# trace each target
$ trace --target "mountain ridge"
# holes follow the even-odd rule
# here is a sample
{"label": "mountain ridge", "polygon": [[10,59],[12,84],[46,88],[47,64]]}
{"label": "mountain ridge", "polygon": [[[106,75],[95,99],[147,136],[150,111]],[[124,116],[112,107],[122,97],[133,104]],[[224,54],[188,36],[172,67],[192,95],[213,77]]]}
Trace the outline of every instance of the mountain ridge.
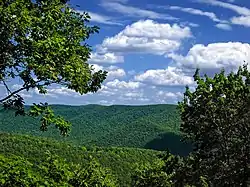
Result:
{"label": "mountain ridge", "polygon": [[69,137],[62,138],[54,127],[51,126],[47,132],[41,132],[39,129],[39,120],[28,117],[21,117],[23,116],[14,117],[14,113],[11,111],[0,111],[0,132],[17,133],[39,136],[51,137],[61,141],[67,141],[77,145],[109,147],[113,146],[118,147],[126,147],[143,148],[159,150],[165,150],[169,149],[172,153],[177,154],[186,155],[188,152],[188,146],[180,142],[181,137],[179,129],[180,123],[180,117],[175,105],[162,104],[156,105],[140,105],[136,106],[124,105],[117,105],[107,106],[91,104],[91,105],[74,106],[68,105],[51,105],[57,115],[62,115],[67,120],[72,123],[72,130]]}

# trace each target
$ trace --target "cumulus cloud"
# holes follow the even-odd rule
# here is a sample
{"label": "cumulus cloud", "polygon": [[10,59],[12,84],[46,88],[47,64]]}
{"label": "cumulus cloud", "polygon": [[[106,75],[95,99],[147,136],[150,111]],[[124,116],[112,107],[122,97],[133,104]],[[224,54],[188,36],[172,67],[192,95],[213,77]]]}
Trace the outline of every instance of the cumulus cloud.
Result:
{"label": "cumulus cloud", "polygon": [[[59,95],[68,95],[68,96],[71,94],[66,94],[66,92],[70,92],[72,93],[73,91],[68,89],[64,87],[56,87],[52,88],[51,85],[48,89],[48,93],[46,93],[46,95],[39,93],[39,90],[36,88],[28,90],[30,91],[23,90],[18,93],[20,95],[24,98],[26,99],[33,98],[37,96],[50,97],[54,97],[54,98],[58,96]],[[12,90],[17,90],[23,87],[23,85],[19,84],[13,84],[11,87]]]}
{"label": "cumulus cloud", "polygon": [[157,92],[158,97],[159,96],[163,96],[172,98],[184,95],[180,92],[175,92],[177,93],[167,91],[163,91],[161,90]]}
{"label": "cumulus cloud", "polygon": [[60,87],[56,87],[48,89],[48,94],[49,94],[48,96],[56,97],[61,96],[66,96],[75,97],[79,97],[80,95],[79,93],[75,92],[75,91],[62,86]]}
{"label": "cumulus cloud", "polygon": [[174,17],[166,14],[163,14],[152,11],[130,6],[122,4],[118,2],[111,1],[109,2],[105,2],[101,3],[101,7],[102,5],[106,10],[111,11],[117,12],[122,14],[126,16],[140,18],[158,19],[169,20],[174,20],[178,19]]}
{"label": "cumulus cloud", "polygon": [[174,103],[179,101],[183,96],[183,93],[179,92],[172,92],[160,90],[156,93],[156,96],[157,100],[161,103],[165,103],[169,101],[173,101]]}
{"label": "cumulus cloud", "polygon": [[130,102],[130,104],[137,103],[137,104],[140,103],[146,102],[152,100],[147,96],[151,95],[147,93],[145,89],[145,85],[139,82],[133,81],[123,81],[116,79],[115,80],[107,82],[102,88],[102,89],[97,92],[97,95],[103,97],[104,97],[109,100],[111,100],[112,97],[112,99],[116,104],[119,103],[123,103]]}
{"label": "cumulus cloud", "polygon": [[233,71],[244,64],[250,62],[250,45],[246,43],[234,42],[230,42],[226,43],[213,43],[206,46],[201,44],[197,44],[192,47],[189,51],[186,56],[179,55],[173,54],[167,55],[175,61],[178,67],[186,71],[189,70],[193,70],[197,68],[197,67],[207,72],[214,72],[219,70],[223,68],[227,71]]}
{"label": "cumulus cloud", "polygon": [[167,69],[163,69],[149,70],[141,74],[135,76],[135,80],[138,81],[151,84],[163,86],[180,86],[191,85],[195,82],[193,82],[193,78],[184,74],[181,69],[177,69],[179,68],[169,66]]}
{"label": "cumulus cloud", "polygon": [[126,28],[122,31],[113,37],[109,37],[104,40],[101,45],[98,46],[98,51],[105,53],[109,53],[107,52],[114,53],[147,53],[152,54],[161,55],[178,50],[181,45],[182,40],[193,36],[189,27],[182,27],[176,24],[172,25],[172,26],[166,23],[158,23],[154,21],[150,20],[141,20],[130,25],[126,26]]}
{"label": "cumulus cloud", "polygon": [[117,79],[114,80],[106,83],[106,87],[107,86],[111,88],[118,89],[127,89],[131,90],[140,88],[143,84],[139,82],[129,81],[130,82],[121,81]]}
{"label": "cumulus cloud", "polygon": [[108,72],[107,79],[110,79],[108,80],[112,79],[124,77],[126,76],[126,73],[123,69],[115,67],[117,68],[113,69],[107,69]]}
{"label": "cumulus cloud", "polygon": [[136,22],[129,26],[127,26],[123,32],[124,35],[130,37],[143,37],[160,39],[164,39],[179,40],[191,36],[191,33],[190,28],[187,27],[183,28],[179,26],[176,24],[172,25],[172,26],[168,24],[163,24],[155,22],[152,20],[143,20]]}
{"label": "cumulus cloud", "polygon": [[108,53],[101,54],[95,53],[91,53],[90,59],[89,61],[90,63],[105,64],[110,64],[123,63],[124,61],[124,57],[120,55],[117,55],[113,53],[107,52]]}
{"label": "cumulus cloud", "polygon": [[213,43],[206,46],[201,44],[197,44],[192,47],[189,51],[186,56],[173,53],[165,56],[173,59],[173,63],[165,69],[152,69],[140,74],[134,76],[134,80],[140,82],[157,86],[186,86],[184,85],[194,86],[195,84],[192,77],[196,68],[200,68],[202,73],[207,73],[208,75],[212,75],[217,72],[224,68],[226,72],[234,71],[238,69],[238,67],[250,62],[250,45],[246,43],[232,42],[226,43]]}
{"label": "cumulus cloud", "polygon": [[[104,83],[101,89],[94,94],[90,93],[82,95],[79,94],[62,86],[55,86],[49,87],[47,96],[39,94],[37,89],[33,90],[28,93],[22,93],[28,103],[32,103],[38,101],[53,103],[59,103],[63,104],[67,99],[67,104],[73,104],[77,105],[88,104],[102,104],[106,105],[117,104],[124,104],[135,105],[146,104],[165,103],[169,103],[174,104],[180,99],[179,95],[180,95],[179,91],[170,91],[164,88],[160,91],[154,86],[147,86],[140,82],[131,80],[127,81],[115,79]],[[18,88],[22,85],[16,85],[12,87]],[[116,69],[116,67],[108,67],[111,69]]]}
{"label": "cumulus cloud", "polygon": [[114,66],[104,67],[97,64],[92,64],[93,68],[94,68],[94,72],[96,72],[100,70],[103,70],[108,72],[106,80],[110,80],[123,77],[126,76],[126,72],[124,71],[125,70],[116,66]]}

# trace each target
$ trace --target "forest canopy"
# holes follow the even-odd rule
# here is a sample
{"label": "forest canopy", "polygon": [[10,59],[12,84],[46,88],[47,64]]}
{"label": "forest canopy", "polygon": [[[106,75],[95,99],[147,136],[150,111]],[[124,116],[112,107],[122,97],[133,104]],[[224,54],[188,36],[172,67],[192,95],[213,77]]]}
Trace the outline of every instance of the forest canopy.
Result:
{"label": "forest canopy", "polygon": [[[237,71],[226,74],[223,69],[212,77],[207,75],[201,76],[198,68],[193,77],[196,84],[194,92],[187,86],[182,100],[178,104],[178,112],[169,105],[138,107],[119,107],[118,113],[114,112],[116,106],[112,106],[109,111],[95,111],[93,106],[89,107],[90,113],[83,118],[82,111],[67,106],[71,112],[62,107],[61,115],[55,113],[48,103],[35,103],[31,106],[25,108],[25,101],[20,92],[36,89],[42,94],[47,94],[49,86],[55,84],[63,86],[81,94],[98,91],[108,72],[100,71],[95,72],[89,62],[91,48],[86,42],[92,34],[97,33],[100,28],[89,25],[90,17],[87,13],[78,13],[72,9],[66,0],[0,0],[0,82],[8,93],[0,98],[0,115],[5,121],[14,120],[7,116],[1,114],[15,111],[15,115],[35,117],[40,117],[40,131],[47,131],[52,123],[60,131],[61,135],[68,135],[71,128],[71,123],[63,118],[73,116],[78,125],[76,137],[81,137],[87,130],[83,124],[87,122],[90,127],[88,134],[93,136],[93,132],[97,132],[97,139],[86,138],[85,142],[93,144],[89,147],[85,147],[80,140],[69,143],[65,137],[58,141],[23,135],[0,133],[0,186],[6,187],[13,186],[99,186],[168,187],[172,186],[197,187],[219,186],[246,187],[250,186],[250,73],[246,64]],[[188,155],[174,155],[167,151],[158,151],[139,149],[137,147],[151,148],[152,144],[165,144],[170,146],[166,134],[170,133],[176,139],[176,135],[181,136],[182,140],[192,145]],[[22,82],[21,87],[14,90],[9,86],[15,79]],[[21,126],[21,120],[14,123],[22,130],[28,130],[28,126]],[[1,131],[13,131],[16,129],[2,128]],[[1,123],[1,127],[8,126],[10,123]],[[161,139],[153,139],[161,134]],[[124,148],[110,147],[114,145]],[[111,112],[114,118],[109,118]],[[119,141],[116,145],[113,141]]]}

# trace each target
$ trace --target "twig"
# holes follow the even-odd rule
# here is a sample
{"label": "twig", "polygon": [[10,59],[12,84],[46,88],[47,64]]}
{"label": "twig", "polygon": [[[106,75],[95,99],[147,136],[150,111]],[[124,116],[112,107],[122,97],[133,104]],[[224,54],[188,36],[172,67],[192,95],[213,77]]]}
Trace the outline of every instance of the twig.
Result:
{"label": "twig", "polygon": [[5,81],[3,79],[3,83],[5,87],[9,94],[11,94],[12,93]]}
{"label": "twig", "polygon": [[[28,85],[26,86],[21,88],[17,90],[10,93],[9,95],[2,99],[0,99],[0,103],[4,102],[5,101],[10,98],[16,94],[21,91],[32,87],[32,85]],[[40,81],[42,80],[35,82],[37,83],[42,82]]]}

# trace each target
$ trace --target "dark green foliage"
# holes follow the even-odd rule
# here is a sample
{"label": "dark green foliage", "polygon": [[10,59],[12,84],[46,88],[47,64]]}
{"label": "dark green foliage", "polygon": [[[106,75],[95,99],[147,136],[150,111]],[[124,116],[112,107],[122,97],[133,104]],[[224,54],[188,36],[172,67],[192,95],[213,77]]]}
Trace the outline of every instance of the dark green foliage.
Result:
{"label": "dark green foliage", "polygon": [[[181,125],[181,131],[185,134],[186,138],[193,143],[194,147],[193,158],[194,160],[189,171],[191,176],[202,176],[207,179],[210,183],[216,186],[242,186],[246,187],[250,181],[250,73],[245,65],[235,73],[231,73],[226,76],[223,70],[212,78],[206,76],[203,78],[199,76],[199,72],[197,71],[194,78],[198,85],[195,91],[191,92],[188,87],[184,95],[184,100],[179,105],[181,112],[181,118],[183,122]],[[192,180],[193,184],[195,184],[195,180]]]}
{"label": "dark green foliage", "polygon": [[[73,10],[66,1],[58,0],[0,0],[0,83],[6,88],[7,96],[0,97],[0,103],[6,108],[11,108],[16,110],[16,115],[25,115],[24,105],[25,101],[19,93],[24,90],[38,89],[39,93],[46,94],[49,85],[56,84],[69,88],[81,94],[85,94],[89,92],[95,92],[101,87],[101,83],[105,80],[107,72],[100,71],[94,72],[92,67],[87,62],[90,57],[91,48],[85,41],[89,38],[91,34],[98,32],[99,27],[93,26],[88,26],[90,17],[87,13],[81,14]],[[32,110],[34,116],[42,115],[42,129],[46,131],[48,125],[53,124],[58,128],[62,135],[66,135],[69,130],[69,123],[64,121],[62,117],[58,117],[54,115],[45,115],[48,110],[52,113],[48,106],[44,107],[35,104]],[[17,90],[10,90],[8,83],[12,80],[18,80],[23,84]],[[46,112],[34,112],[42,109]]]}
{"label": "dark green foliage", "polygon": [[136,187],[170,187],[172,186],[171,177],[166,174],[166,172],[164,172],[160,166],[150,166],[142,169],[141,172],[139,169],[134,178],[131,185],[131,186]]}
{"label": "dark green foliage", "polygon": [[160,150],[165,150],[168,148],[172,153],[176,154],[187,155],[190,151],[190,145],[181,143],[180,140],[181,139],[179,131],[180,118],[175,105],[161,105],[139,106],[102,106],[98,105],[76,106],[71,106],[55,105],[51,107],[55,112],[55,114],[64,116],[64,118],[72,123],[72,130],[69,137],[60,137],[53,128],[46,132],[42,132],[37,129],[37,120],[30,117],[14,117],[13,111],[0,111],[0,127],[1,131],[35,135],[38,136],[44,136],[56,138],[62,141],[70,141],[78,145],[90,146],[94,145],[99,146],[114,146],[129,147],[146,148]]}
{"label": "dark green foliage", "polygon": [[181,131],[185,135],[185,139],[192,143],[194,147],[193,151],[188,157],[182,158],[168,154],[164,155],[162,159],[163,164],[147,166],[136,174],[133,178],[133,186],[163,186],[192,187],[225,186],[236,187],[240,186],[247,187],[250,185],[250,109],[250,73],[246,66],[239,68],[238,72],[225,75],[223,70],[213,78],[206,76],[203,78],[199,76],[199,71],[193,76],[197,83],[197,87],[195,91],[191,93],[188,86],[184,95],[184,99],[179,105],[182,120]]}
{"label": "dark green foliage", "polygon": [[197,168],[194,166],[198,166],[195,159],[191,156],[183,158],[178,156],[173,155],[168,152],[164,152],[158,155],[161,160],[156,162],[149,165],[143,165],[137,168],[136,173],[133,177],[131,186],[140,187],[170,187],[174,186],[181,187],[207,187],[209,186],[206,178],[200,175]]}
{"label": "dark green foliage", "polygon": [[140,187],[170,187],[174,185],[175,183],[174,178],[176,170],[178,167],[180,162],[180,158],[176,156],[172,155],[168,152],[157,155],[162,159],[150,165],[143,165],[137,168],[136,173],[137,174],[133,176],[133,178],[131,186]]}
{"label": "dark green foliage", "polygon": [[102,168],[105,168],[106,174],[110,174],[116,178],[119,186],[129,186],[131,183],[131,177],[135,175],[135,170],[138,166],[149,165],[158,161],[159,160],[157,156],[160,152],[150,150],[130,148],[115,148],[83,147],[78,147],[71,144],[61,142],[51,139],[20,135],[13,135],[4,133],[0,133],[0,154],[8,158],[12,157],[13,155],[21,157],[26,158],[26,160],[33,164],[43,163],[48,158],[45,150],[49,150],[52,155],[58,155],[62,160],[66,159],[66,163],[72,163],[84,167],[89,164],[90,161],[95,161],[91,163],[96,165],[96,161],[101,164]]}
{"label": "dark green foliage", "polygon": [[39,180],[41,180],[41,178],[36,172],[32,171],[32,164],[23,158],[21,157],[13,157],[7,158],[1,155],[0,156],[0,186],[5,187],[9,187],[14,186],[12,187],[22,186],[26,187],[30,186],[34,186],[38,184],[39,184]]}
{"label": "dark green foliage", "polygon": [[3,187],[17,187],[21,186],[25,187],[36,186],[59,187],[85,187],[89,186],[108,187],[112,187],[116,186],[115,181],[95,160],[91,160],[83,166],[77,165],[71,163],[67,163],[62,159],[55,155],[51,155],[48,151],[47,153],[47,158],[38,163],[33,163],[21,157],[14,156],[7,158],[1,155],[0,156],[0,185]]}

